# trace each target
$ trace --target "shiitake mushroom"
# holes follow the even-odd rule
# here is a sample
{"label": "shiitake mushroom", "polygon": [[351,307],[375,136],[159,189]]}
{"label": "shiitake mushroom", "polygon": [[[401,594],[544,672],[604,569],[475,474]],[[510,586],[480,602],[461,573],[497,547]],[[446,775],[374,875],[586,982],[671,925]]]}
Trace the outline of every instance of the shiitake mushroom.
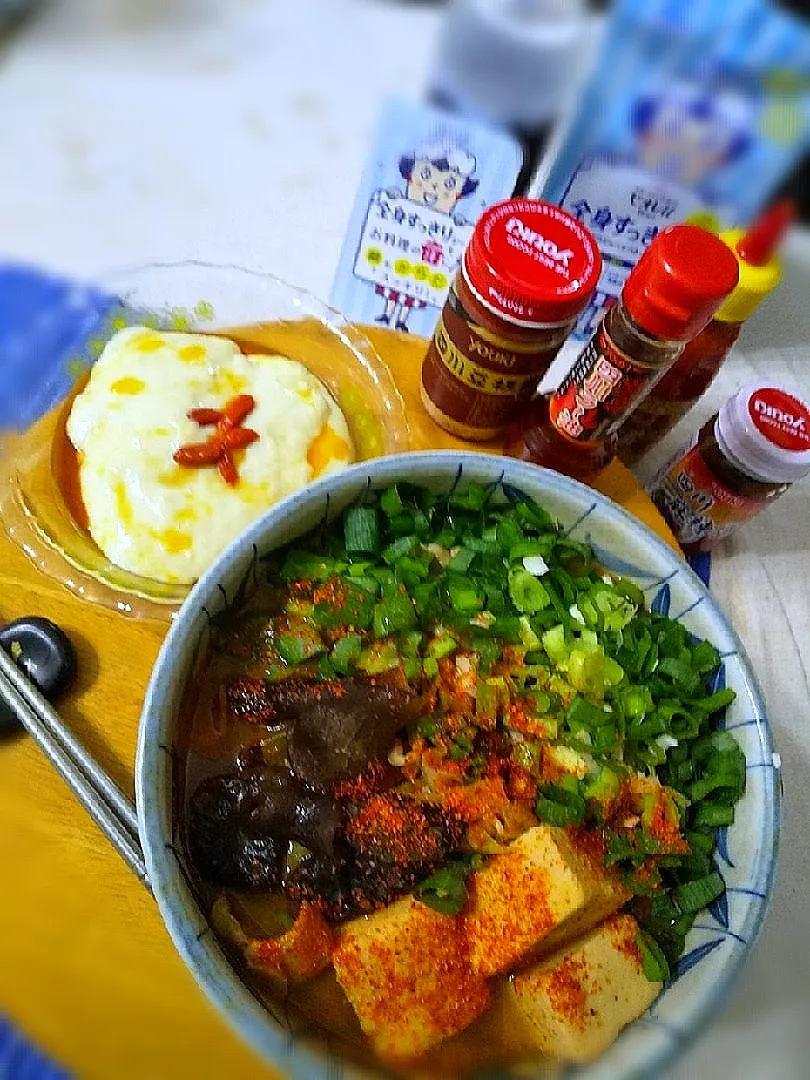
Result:
{"label": "shiitake mushroom", "polygon": [[294,841],[315,852],[331,856],[339,817],[333,798],[305,787],[286,767],[266,766],[210,777],[198,786],[189,800],[187,834],[189,854],[199,874],[212,884],[233,887],[260,888],[278,888],[281,882],[289,844]]}
{"label": "shiitake mushroom", "polygon": [[262,835],[249,830],[250,819],[259,798],[256,786],[240,775],[221,775],[208,778],[197,787],[188,803],[187,844],[190,857],[199,875],[212,885],[240,888],[278,888],[287,846],[280,838],[268,834]]}
{"label": "shiitake mushroom", "polygon": [[[208,778],[194,791],[188,805],[187,839],[190,856],[199,874],[211,884],[236,888],[284,888],[292,898],[321,897],[337,918],[378,907],[409,887],[435,856],[398,859],[386,849],[386,837],[381,834],[367,851],[358,851],[350,820],[356,807],[340,806],[333,795],[338,785],[363,773],[373,761],[384,762],[397,733],[416,715],[420,704],[408,689],[349,678],[323,681],[289,680],[276,685],[253,679],[233,680],[227,691],[229,707],[242,718],[273,727],[283,722],[287,730],[287,766],[266,764],[259,753],[240,753],[231,772]],[[285,876],[286,856],[292,843],[300,844],[308,853],[289,876]],[[443,833],[441,822],[430,820],[430,836]],[[443,855],[456,844],[457,836],[439,844]]]}
{"label": "shiitake mushroom", "polygon": [[372,761],[386,758],[398,731],[417,715],[416,699],[409,690],[349,678],[300,685],[299,694],[287,701],[287,712],[290,722],[288,741],[288,759],[292,770],[300,780],[321,790],[328,790],[341,781],[358,775]]}
{"label": "shiitake mushroom", "polygon": [[226,708],[230,717],[268,727],[286,726],[288,734],[288,762],[298,779],[311,787],[326,791],[342,780],[356,776],[373,760],[386,757],[398,731],[419,714],[418,698],[408,689],[352,678],[317,681],[295,678],[273,683],[260,679],[239,676],[228,681],[225,690]]}

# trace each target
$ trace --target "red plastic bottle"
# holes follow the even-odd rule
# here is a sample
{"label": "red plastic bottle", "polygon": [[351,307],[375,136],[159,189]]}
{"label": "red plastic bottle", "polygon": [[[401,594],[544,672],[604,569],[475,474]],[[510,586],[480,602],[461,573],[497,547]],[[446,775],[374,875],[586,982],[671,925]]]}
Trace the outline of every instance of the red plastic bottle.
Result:
{"label": "red plastic bottle", "polygon": [[561,384],[550,396],[536,398],[529,413],[508,435],[503,452],[587,481],[614,456],[618,429],[632,410],[682,352],[685,343],[701,331],[739,280],[738,262],[727,245],[714,234],[694,225],[675,225],[659,234],[643,255],[627,279],[618,302],[609,311]]}
{"label": "red plastic bottle", "polygon": [[739,283],[717,311],[713,319],[686,347],[622,427],[617,453],[625,465],[632,466],[676,425],[706,392],[738,338],[743,324],[781,280],[781,267],[774,253],[795,214],[795,206],[786,200],[773,205],[746,231],[734,230],[720,235],[736,256],[740,265]]}

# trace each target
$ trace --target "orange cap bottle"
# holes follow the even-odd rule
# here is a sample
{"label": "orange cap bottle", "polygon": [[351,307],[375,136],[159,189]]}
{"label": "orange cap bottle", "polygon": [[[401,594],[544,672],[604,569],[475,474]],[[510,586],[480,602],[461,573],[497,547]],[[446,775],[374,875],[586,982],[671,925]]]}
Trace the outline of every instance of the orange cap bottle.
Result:
{"label": "orange cap bottle", "polygon": [[695,225],[675,225],[659,234],[642,256],[628,278],[618,301],[609,311],[559,387],[548,398],[538,397],[527,421],[509,435],[504,452],[586,480],[613,457],[618,429],[639,402],[681,353],[686,342],[700,332],[738,282],[739,264],[727,245],[715,235]]}

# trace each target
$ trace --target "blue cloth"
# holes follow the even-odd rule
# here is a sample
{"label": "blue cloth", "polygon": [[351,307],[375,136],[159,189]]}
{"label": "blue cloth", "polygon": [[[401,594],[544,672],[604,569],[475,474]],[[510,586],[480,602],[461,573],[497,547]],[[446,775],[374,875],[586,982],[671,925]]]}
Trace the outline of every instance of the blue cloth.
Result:
{"label": "blue cloth", "polygon": [[[86,359],[86,344],[102,326],[106,315],[117,301],[95,288],[88,287],[23,266],[0,265],[0,430],[25,428],[63,397],[76,377],[72,362]],[[21,1036],[8,1021],[0,1017],[0,1080],[68,1080],[68,1074],[52,1063]]]}
{"label": "blue cloth", "polygon": [[6,1020],[0,1017],[0,1080],[70,1080],[69,1074],[54,1065],[25,1041]]}
{"label": "blue cloth", "polygon": [[105,316],[117,302],[114,298],[93,287],[85,286],[23,266],[0,266],[0,431],[11,427],[24,429],[64,396],[75,378],[74,362],[84,357],[87,343],[102,325]]}

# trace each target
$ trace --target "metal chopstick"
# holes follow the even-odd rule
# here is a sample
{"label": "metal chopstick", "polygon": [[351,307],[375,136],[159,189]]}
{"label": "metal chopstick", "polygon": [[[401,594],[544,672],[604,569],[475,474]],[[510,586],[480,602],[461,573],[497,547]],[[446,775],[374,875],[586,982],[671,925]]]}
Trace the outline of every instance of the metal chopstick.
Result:
{"label": "metal chopstick", "polygon": [[0,646],[0,696],[11,709],[84,807],[145,887],[149,888],[148,877],[139,838],[135,808],[64,724],[53,708]]}

